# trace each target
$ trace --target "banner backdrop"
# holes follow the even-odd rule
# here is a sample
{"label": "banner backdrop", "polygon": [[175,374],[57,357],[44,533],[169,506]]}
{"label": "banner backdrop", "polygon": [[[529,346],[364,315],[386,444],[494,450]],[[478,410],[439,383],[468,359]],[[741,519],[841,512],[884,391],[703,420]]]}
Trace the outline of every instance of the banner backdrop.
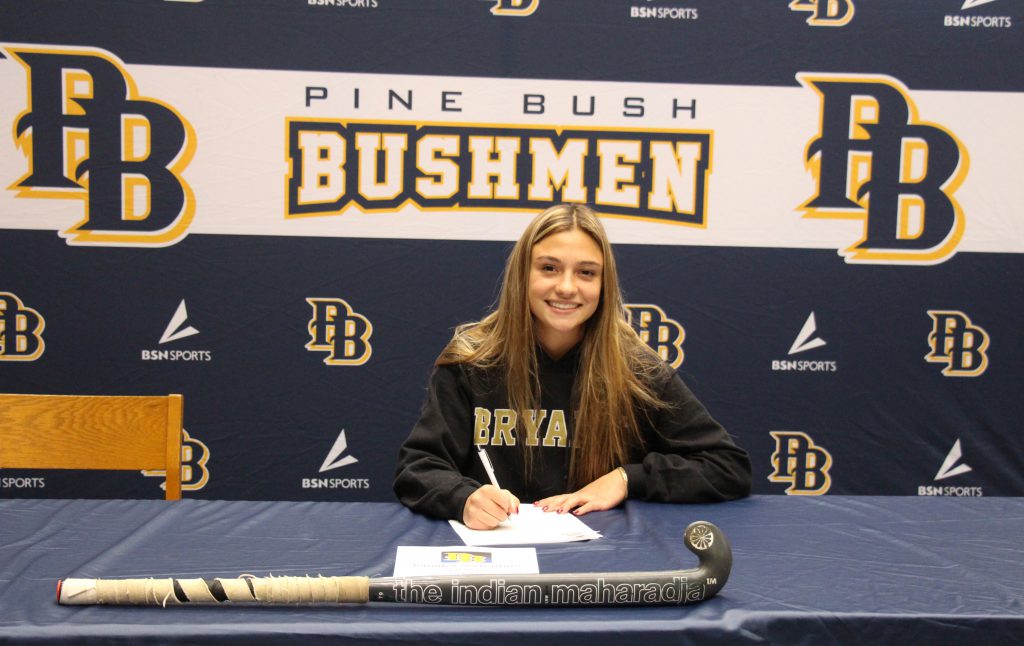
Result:
{"label": "banner backdrop", "polygon": [[[584,201],[600,212],[615,246],[632,321],[753,457],[756,494],[1024,495],[1024,442],[1020,433],[1024,275],[1024,17],[1018,0],[688,0],[189,0],[7,1],[0,6],[0,221],[0,392],[72,394],[185,394],[184,495],[231,499],[390,501],[396,451],[417,417],[433,361],[457,324],[482,317],[494,303],[505,255],[532,216],[556,201]],[[37,471],[0,470],[0,497],[161,497],[162,474]]]}

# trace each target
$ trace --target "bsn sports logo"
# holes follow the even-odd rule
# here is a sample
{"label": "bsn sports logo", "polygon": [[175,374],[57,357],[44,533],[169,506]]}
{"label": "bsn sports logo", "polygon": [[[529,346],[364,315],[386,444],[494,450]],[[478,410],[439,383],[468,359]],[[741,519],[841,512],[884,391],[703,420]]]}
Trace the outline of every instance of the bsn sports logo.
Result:
{"label": "bsn sports logo", "polygon": [[376,9],[379,5],[378,0],[307,0],[307,4],[313,6],[348,8],[353,8]]}
{"label": "bsn sports logo", "polygon": [[[788,352],[789,356],[826,346],[827,342],[817,334],[815,314],[812,310],[793,342]],[[776,359],[771,362],[772,371],[791,371],[834,372],[838,371],[837,362],[833,360],[792,360],[788,359],[780,360]]]}
{"label": "bsn sports logo", "polygon": [[975,377],[984,373],[988,365],[988,357],[986,351],[989,345],[989,335],[984,329],[973,324],[964,312],[953,310],[928,310],[928,315],[932,318],[933,326],[928,338],[930,352],[924,357],[927,362],[945,364],[941,374],[953,377]]}
{"label": "bsn sports logo", "polygon": [[805,322],[800,332],[795,339],[788,353],[792,355],[827,345],[825,340],[816,336],[816,324],[814,311],[812,311]]}
{"label": "bsn sports logo", "polygon": [[[187,323],[188,317],[186,302],[182,299],[160,338],[159,345],[175,342],[199,334],[199,330]],[[140,351],[142,360],[153,361],[212,361],[212,354],[211,350],[183,349],[170,350],[162,349],[144,350]]]}
{"label": "bsn sports logo", "polygon": [[539,6],[540,0],[484,0],[493,4],[490,12],[494,15],[502,16],[523,17],[528,16],[534,13]]}
{"label": "bsn sports logo", "polygon": [[311,340],[305,346],[307,350],[327,352],[328,356],[323,360],[326,365],[364,365],[372,356],[372,348],[369,341],[373,328],[371,322],[365,317],[355,312],[346,301],[336,298],[307,298],[306,302],[313,308],[313,315],[308,325]]}
{"label": "bsn sports logo", "polygon": [[798,208],[809,218],[864,220],[864,237],[840,253],[850,263],[936,264],[951,258],[965,230],[964,214],[953,196],[968,173],[968,156],[964,145],[942,125],[922,121],[905,85],[893,77],[858,75],[821,75],[801,72],[797,80],[820,97],[820,132],[808,143],[804,163],[816,180],[816,194]]}
{"label": "bsn sports logo", "polygon": [[24,305],[18,296],[9,292],[0,292],[0,361],[33,361],[41,357],[45,349],[45,344],[42,336],[45,326],[45,321],[38,311]]}
{"label": "bsn sports logo", "polygon": [[[933,480],[938,481],[968,473],[973,470],[969,465],[962,461],[962,451],[960,439],[958,438],[948,453]],[[982,487],[978,486],[950,486],[918,486],[918,496],[945,496],[968,497],[979,497],[984,495]]]}
{"label": "bsn sports logo", "polygon": [[[182,429],[182,460],[181,487],[183,491],[197,491],[203,489],[208,482],[211,474],[206,466],[210,456],[210,449],[201,441],[191,437],[189,433]],[[149,477],[166,478],[166,470],[143,470],[142,475]],[[165,489],[166,485],[163,481],[160,489]]]}
{"label": "bsn sports logo", "polygon": [[358,459],[349,455],[347,456],[343,455],[347,449],[347,441],[344,428],[342,430],[321,466],[319,470],[321,473],[358,462]]}
{"label": "bsn sports logo", "polygon": [[804,432],[771,431],[770,435],[775,439],[775,450],[771,457],[774,472],[768,476],[769,481],[787,483],[791,485],[784,491],[788,495],[823,495],[830,489],[831,479],[828,472],[832,464],[831,454],[820,446],[815,444],[812,438]]}
{"label": "bsn sports logo", "polygon": [[805,11],[811,13],[806,22],[811,26],[838,27],[846,25],[852,20],[855,10],[852,0],[794,0],[788,5],[792,11]]}
{"label": "bsn sports logo", "polygon": [[46,482],[44,477],[13,477],[9,476],[0,478],[0,489],[42,489],[46,487]]}
{"label": "bsn sports logo", "polygon": [[958,438],[949,452],[940,468],[933,479],[937,481],[973,471],[971,467],[965,463],[960,462],[962,455],[961,441]]}
{"label": "bsn sports logo", "polygon": [[[972,11],[973,15],[944,15],[943,22],[944,27],[965,28],[1011,28],[1013,24],[1013,16],[1005,15],[977,14]],[[995,2],[995,0],[964,0],[959,11],[963,12]]]}
{"label": "bsn sports logo", "polygon": [[160,344],[164,344],[194,335],[200,333],[197,329],[186,323],[188,317],[186,304],[183,298],[164,331],[159,342]]}
{"label": "bsn sports logo", "polygon": [[59,234],[71,245],[164,246],[173,244],[185,236],[195,209],[194,195],[180,175],[193,156],[196,138],[190,124],[172,108],[159,100],[142,97],[123,63],[109,52],[91,49],[13,47],[4,51],[25,68],[28,81],[27,109],[20,114],[14,124],[15,142],[27,157],[28,173],[8,187],[22,198],[77,199],[85,201],[85,218]]}
{"label": "bsn sports logo", "polygon": [[[678,20],[695,20],[699,19],[699,8],[670,6],[638,6],[634,5],[630,7],[630,19],[637,19]],[[647,0],[648,3],[653,0]]]}
{"label": "bsn sports logo", "polygon": [[684,361],[683,343],[685,339],[685,330],[681,324],[667,315],[661,307],[651,304],[625,304],[630,324],[636,328],[641,339],[657,352],[661,358],[673,368],[678,368]]}
{"label": "bsn sports logo", "polygon": [[[301,478],[301,489],[370,489],[370,481],[366,478]],[[319,470],[320,473],[348,466],[358,462],[358,459],[350,455],[344,455],[348,447],[345,429],[342,430],[329,451]]]}

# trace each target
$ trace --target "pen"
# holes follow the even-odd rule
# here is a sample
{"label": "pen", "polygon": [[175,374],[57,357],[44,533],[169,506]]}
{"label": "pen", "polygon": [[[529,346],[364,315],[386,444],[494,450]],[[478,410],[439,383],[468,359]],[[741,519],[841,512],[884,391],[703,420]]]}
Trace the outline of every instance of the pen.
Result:
{"label": "pen", "polygon": [[496,488],[501,489],[496,477],[493,467],[488,456],[482,447],[478,447],[478,455],[486,472],[491,484]]}
{"label": "pen", "polygon": [[478,454],[487,475],[492,485],[499,489],[501,488],[498,482],[492,465],[485,451],[482,447],[478,447]]}

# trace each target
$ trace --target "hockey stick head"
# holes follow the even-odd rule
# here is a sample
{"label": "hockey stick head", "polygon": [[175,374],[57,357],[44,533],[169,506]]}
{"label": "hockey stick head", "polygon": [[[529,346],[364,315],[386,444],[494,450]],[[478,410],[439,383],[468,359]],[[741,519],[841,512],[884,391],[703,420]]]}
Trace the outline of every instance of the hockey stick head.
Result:
{"label": "hockey stick head", "polygon": [[685,546],[699,558],[699,567],[692,572],[695,580],[703,579],[702,583],[706,586],[707,598],[715,595],[724,587],[730,575],[732,566],[732,551],[730,543],[723,532],[715,525],[707,521],[695,521],[688,526],[683,534]]}

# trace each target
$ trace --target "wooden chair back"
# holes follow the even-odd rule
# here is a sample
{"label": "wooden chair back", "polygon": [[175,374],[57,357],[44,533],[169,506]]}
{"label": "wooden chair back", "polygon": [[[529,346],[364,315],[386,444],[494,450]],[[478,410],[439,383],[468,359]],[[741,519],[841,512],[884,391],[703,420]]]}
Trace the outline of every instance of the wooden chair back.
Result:
{"label": "wooden chair back", "polygon": [[180,394],[161,396],[101,396],[0,394],[0,468],[131,470],[160,469],[166,472],[166,500],[181,499],[181,469],[183,398]]}

